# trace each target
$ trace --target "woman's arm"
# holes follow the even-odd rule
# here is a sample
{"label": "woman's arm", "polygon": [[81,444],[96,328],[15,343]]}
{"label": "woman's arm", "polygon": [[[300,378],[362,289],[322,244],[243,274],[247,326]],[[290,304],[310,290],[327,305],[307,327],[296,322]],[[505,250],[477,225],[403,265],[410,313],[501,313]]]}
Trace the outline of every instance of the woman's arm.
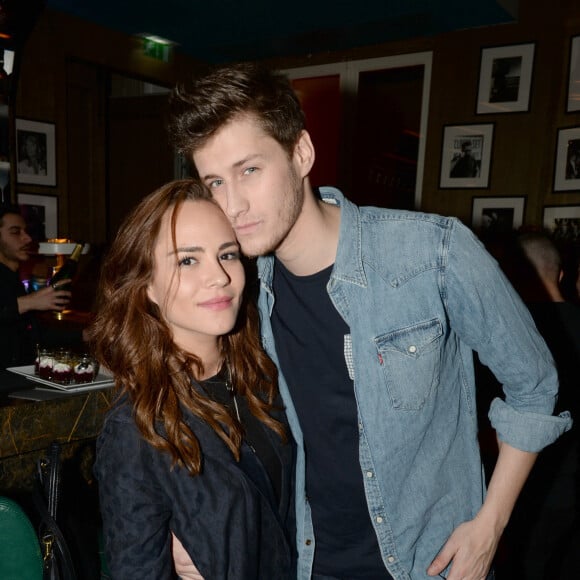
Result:
{"label": "woman's arm", "polygon": [[138,578],[142,580],[161,580],[174,577],[169,524],[171,506],[163,490],[156,482],[155,470],[166,465],[154,455],[158,452],[140,438],[136,427],[130,418],[125,420],[114,417],[107,421],[98,441],[95,471],[99,482],[100,509],[102,517],[106,560],[113,579]]}

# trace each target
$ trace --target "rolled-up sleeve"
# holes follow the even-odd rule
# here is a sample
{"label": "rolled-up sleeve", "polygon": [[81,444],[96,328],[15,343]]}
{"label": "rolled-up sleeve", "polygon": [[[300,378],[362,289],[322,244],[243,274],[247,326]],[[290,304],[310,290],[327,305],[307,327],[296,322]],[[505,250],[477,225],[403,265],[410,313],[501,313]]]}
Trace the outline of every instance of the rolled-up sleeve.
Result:
{"label": "rolled-up sleeve", "polygon": [[490,409],[489,417],[501,440],[521,450],[536,452],[553,442],[573,425],[569,412],[553,416],[558,390],[557,371],[550,351],[540,335],[528,310],[495,261],[472,232],[455,220],[449,232],[447,260],[444,269],[444,289],[452,328],[469,347],[477,352],[482,363],[488,366],[501,384],[505,395],[505,400],[495,399]]}
{"label": "rolled-up sleeve", "polygon": [[[557,416],[548,415],[526,412],[521,412],[510,406],[497,397],[490,406],[489,418],[500,439],[523,451],[538,452],[551,443],[571,428],[572,424],[570,413],[566,411]],[[534,428],[530,429],[531,424]]]}

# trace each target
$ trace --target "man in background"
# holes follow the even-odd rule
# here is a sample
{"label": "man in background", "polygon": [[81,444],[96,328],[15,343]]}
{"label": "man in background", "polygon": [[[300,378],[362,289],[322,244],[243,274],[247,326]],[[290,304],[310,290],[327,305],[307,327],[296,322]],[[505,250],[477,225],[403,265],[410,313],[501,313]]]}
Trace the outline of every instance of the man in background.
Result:
{"label": "man in background", "polygon": [[[505,533],[506,557],[502,578],[519,578],[523,580],[571,580],[580,578],[580,562],[577,556],[577,550],[580,543],[580,446],[579,428],[577,424],[541,454],[526,483]],[[530,310],[539,331],[548,344],[556,363],[560,386],[557,410],[568,409],[574,417],[580,417],[580,305],[565,300],[561,286],[563,271],[561,254],[553,241],[544,233],[532,232],[519,235],[516,241],[515,250],[508,258],[506,271]]]}
{"label": "man in background", "polygon": [[28,259],[32,241],[26,230],[26,224],[17,206],[1,206],[0,211],[0,368],[33,364],[36,353],[36,347],[44,338],[43,330],[34,316],[35,311],[63,310],[70,301],[71,292],[49,286],[38,291],[27,294],[19,276],[19,266]]}

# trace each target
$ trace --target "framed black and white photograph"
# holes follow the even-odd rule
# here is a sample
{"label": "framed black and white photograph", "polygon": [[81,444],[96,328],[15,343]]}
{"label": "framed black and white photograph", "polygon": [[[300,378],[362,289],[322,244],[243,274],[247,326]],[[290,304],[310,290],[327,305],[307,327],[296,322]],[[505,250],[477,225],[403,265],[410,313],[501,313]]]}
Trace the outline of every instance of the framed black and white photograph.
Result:
{"label": "framed black and white photograph", "polygon": [[27,225],[28,232],[35,242],[39,242],[58,237],[58,198],[55,196],[39,195],[20,193],[18,195],[18,202],[22,214]]}
{"label": "framed black and white photograph", "polygon": [[567,106],[566,111],[571,112],[580,111],[580,35],[572,37],[571,41],[569,63],[568,85],[567,98]]}
{"label": "framed black and white photograph", "polygon": [[8,162],[0,161],[0,199],[3,204],[7,204],[12,202],[11,195],[11,189],[10,185],[11,178],[10,165]]}
{"label": "framed black and white photograph", "polygon": [[526,197],[524,196],[509,197],[500,196],[498,197],[473,197],[472,204],[472,227],[475,231],[489,235],[496,234],[504,234],[516,230],[522,226],[524,217]]}
{"label": "framed black and white photograph", "polygon": [[476,114],[522,112],[529,111],[530,96],[534,59],[535,43],[525,43],[527,44],[509,45],[482,49],[477,103]]}
{"label": "framed black and white photograph", "polygon": [[442,159],[440,177],[440,188],[487,188],[489,184],[489,178],[494,124],[475,124],[473,125],[450,125],[444,127],[442,151]]}
{"label": "framed black and white photograph", "polygon": [[545,206],[543,214],[543,227],[550,232],[554,239],[561,240],[580,242],[580,205],[565,205],[563,206]]}
{"label": "framed black and white photograph", "polygon": [[48,186],[56,186],[55,124],[22,119],[16,119],[17,174],[17,182],[21,184],[30,184]]}
{"label": "framed black and white photograph", "polygon": [[554,175],[554,191],[571,191],[580,190],[580,127],[571,127],[573,128],[559,129],[558,134]]}

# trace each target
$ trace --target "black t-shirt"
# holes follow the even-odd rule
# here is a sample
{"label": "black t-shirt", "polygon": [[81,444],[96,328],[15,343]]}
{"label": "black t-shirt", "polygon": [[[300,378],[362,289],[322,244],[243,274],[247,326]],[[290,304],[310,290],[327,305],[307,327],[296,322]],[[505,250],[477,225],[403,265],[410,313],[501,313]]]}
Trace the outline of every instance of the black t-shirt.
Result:
{"label": "black t-shirt", "polygon": [[36,356],[37,346],[56,347],[79,347],[82,343],[82,330],[61,328],[57,325],[53,326],[44,325],[40,323],[34,312],[30,311],[22,314],[18,312],[18,297],[24,296],[26,292],[17,272],[0,263],[0,368],[33,364]]}
{"label": "black t-shirt", "polygon": [[333,306],[326,289],[332,267],[311,276],[298,277],[293,275],[276,259],[273,287],[275,300],[272,316],[272,326],[282,373],[287,381],[303,432],[306,456],[306,489],[312,513],[316,545],[314,568],[316,574],[348,579],[382,580],[391,578],[382,562],[376,537],[368,511],[359,459],[358,417],[353,382],[349,376],[344,357],[345,342],[350,330]]}
{"label": "black t-shirt", "polygon": [[17,298],[26,294],[25,290],[19,278],[18,272],[13,271],[5,265],[0,263],[0,368],[30,364],[34,362],[36,346],[40,336],[38,326],[33,313],[19,314]]}

